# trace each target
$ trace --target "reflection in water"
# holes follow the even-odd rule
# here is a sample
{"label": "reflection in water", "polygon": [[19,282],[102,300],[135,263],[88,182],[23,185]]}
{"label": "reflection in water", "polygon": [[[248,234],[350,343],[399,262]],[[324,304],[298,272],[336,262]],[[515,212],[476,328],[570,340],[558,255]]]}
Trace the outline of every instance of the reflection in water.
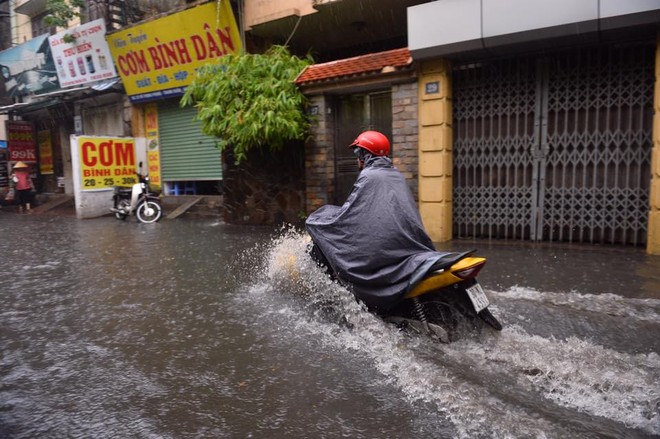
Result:
{"label": "reflection in water", "polygon": [[[365,311],[346,290],[327,279],[305,254],[306,240],[294,231],[273,236],[268,229],[234,227],[206,221],[164,221],[150,226],[108,217],[94,220],[1,214],[0,221],[6,231],[0,249],[5,258],[0,271],[0,438],[92,437],[96,438],[271,437],[434,437],[648,437],[660,434],[660,370],[657,335],[660,324],[660,300],[639,286],[654,276],[630,279],[627,295],[585,281],[572,288],[556,288],[531,270],[525,275],[497,268],[517,253],[513,245],[500,250],[487,246],[489,262],[482,280],[497,313],[507,325],[502,334],[482,333],[448,346],[404,334]],[[621,270],[635,269],[624,261]]]}

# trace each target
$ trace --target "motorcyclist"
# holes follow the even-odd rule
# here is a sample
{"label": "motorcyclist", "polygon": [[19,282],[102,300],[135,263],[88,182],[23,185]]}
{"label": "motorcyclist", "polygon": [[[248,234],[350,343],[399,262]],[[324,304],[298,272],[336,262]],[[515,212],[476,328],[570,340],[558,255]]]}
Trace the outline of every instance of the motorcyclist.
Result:
{"label": "motorcyclist", "polygon": [[326,205],[311,214],[306,221],[306,228],[314,243],[312,254],[321,263],[329,267],[339,281],[351,288],[355,295],[374,311],[385,311],[397,303],[409,288],[421,279],[431,266],[449,254],[437,252],[422,223],[415,200],[402,174],[396,169],[388,156],[390,152],[390,143],[386,136],[376,131],[364,131],[349,146],[356,154],[360,174],[343,206]]}

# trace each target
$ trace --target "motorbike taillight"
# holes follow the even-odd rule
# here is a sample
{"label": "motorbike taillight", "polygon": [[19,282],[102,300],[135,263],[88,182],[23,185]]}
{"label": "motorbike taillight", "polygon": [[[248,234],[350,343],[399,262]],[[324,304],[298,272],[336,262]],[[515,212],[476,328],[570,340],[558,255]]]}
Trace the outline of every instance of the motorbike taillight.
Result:
{"label": "motorbike taillight", "polygon": [[477,263],[453,272],[451,273],[462,279],[468,279],[476,277],[479,272],[484,266],[486,261],[484,260]]}

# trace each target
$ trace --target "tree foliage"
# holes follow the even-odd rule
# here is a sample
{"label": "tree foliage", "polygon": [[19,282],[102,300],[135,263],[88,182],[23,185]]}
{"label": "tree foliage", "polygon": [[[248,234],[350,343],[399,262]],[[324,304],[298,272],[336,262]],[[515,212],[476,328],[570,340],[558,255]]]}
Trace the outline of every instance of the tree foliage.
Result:
{"label": "tree foliage", "polygon": [[279,151],[288,140],[304,140],[309,130],[309,122],[305,112],[306,99],[295,84],[295,79],[306,66],[311,63],[311,59],[301,59],[292,55],[285,46],[273,46],[264,54],[223,55],[215,64],[208,64],[201,68],[181,99],[181,106],[194,105],[198,110],[196,118],[202,122],[202,131],[206,134],[218,138],[218,147],[222,150],[228,146],[232,147],[237,164],[245,160],[248,151],[254,148],[266,147],[273,151]]}
{"label": "tree foliage", "polygon": [[[81,18],[85,5],[85,0],[47,0],[46,7],[49,13],[44,19],[44,20],[47,25],[62,28],[68,28],[71,21],[75,18]],[[74,38],[65,36],[65,41],[68,42]]]}

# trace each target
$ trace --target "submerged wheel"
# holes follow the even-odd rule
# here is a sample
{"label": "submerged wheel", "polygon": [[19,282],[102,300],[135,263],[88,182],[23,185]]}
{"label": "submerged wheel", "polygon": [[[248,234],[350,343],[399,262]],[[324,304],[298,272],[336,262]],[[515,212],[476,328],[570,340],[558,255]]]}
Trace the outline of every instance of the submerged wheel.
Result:
{"label": "submerged wheel", "polygon": [[136,211],[136,215],[139,221],[143,223],[152,223],[157,222],[160,218],[162,214],[162,210],[160,205],[156,202],[147,200],[139,204]]}
{"label": "submerged wheel", "polygon": [[425,321],[441,328],[447,333],[451,342],[480,332],[487,327],[500,331],[503,327],[494,315],[486,308],[477,314],[464,288],[471,286],[474,282],[468,281],[433,293],[419,296],[418,303],[415,307],[412,300],[405,301],[393,311],[390,320],[398,321],[407,319],[420,320],[420,307]]}

